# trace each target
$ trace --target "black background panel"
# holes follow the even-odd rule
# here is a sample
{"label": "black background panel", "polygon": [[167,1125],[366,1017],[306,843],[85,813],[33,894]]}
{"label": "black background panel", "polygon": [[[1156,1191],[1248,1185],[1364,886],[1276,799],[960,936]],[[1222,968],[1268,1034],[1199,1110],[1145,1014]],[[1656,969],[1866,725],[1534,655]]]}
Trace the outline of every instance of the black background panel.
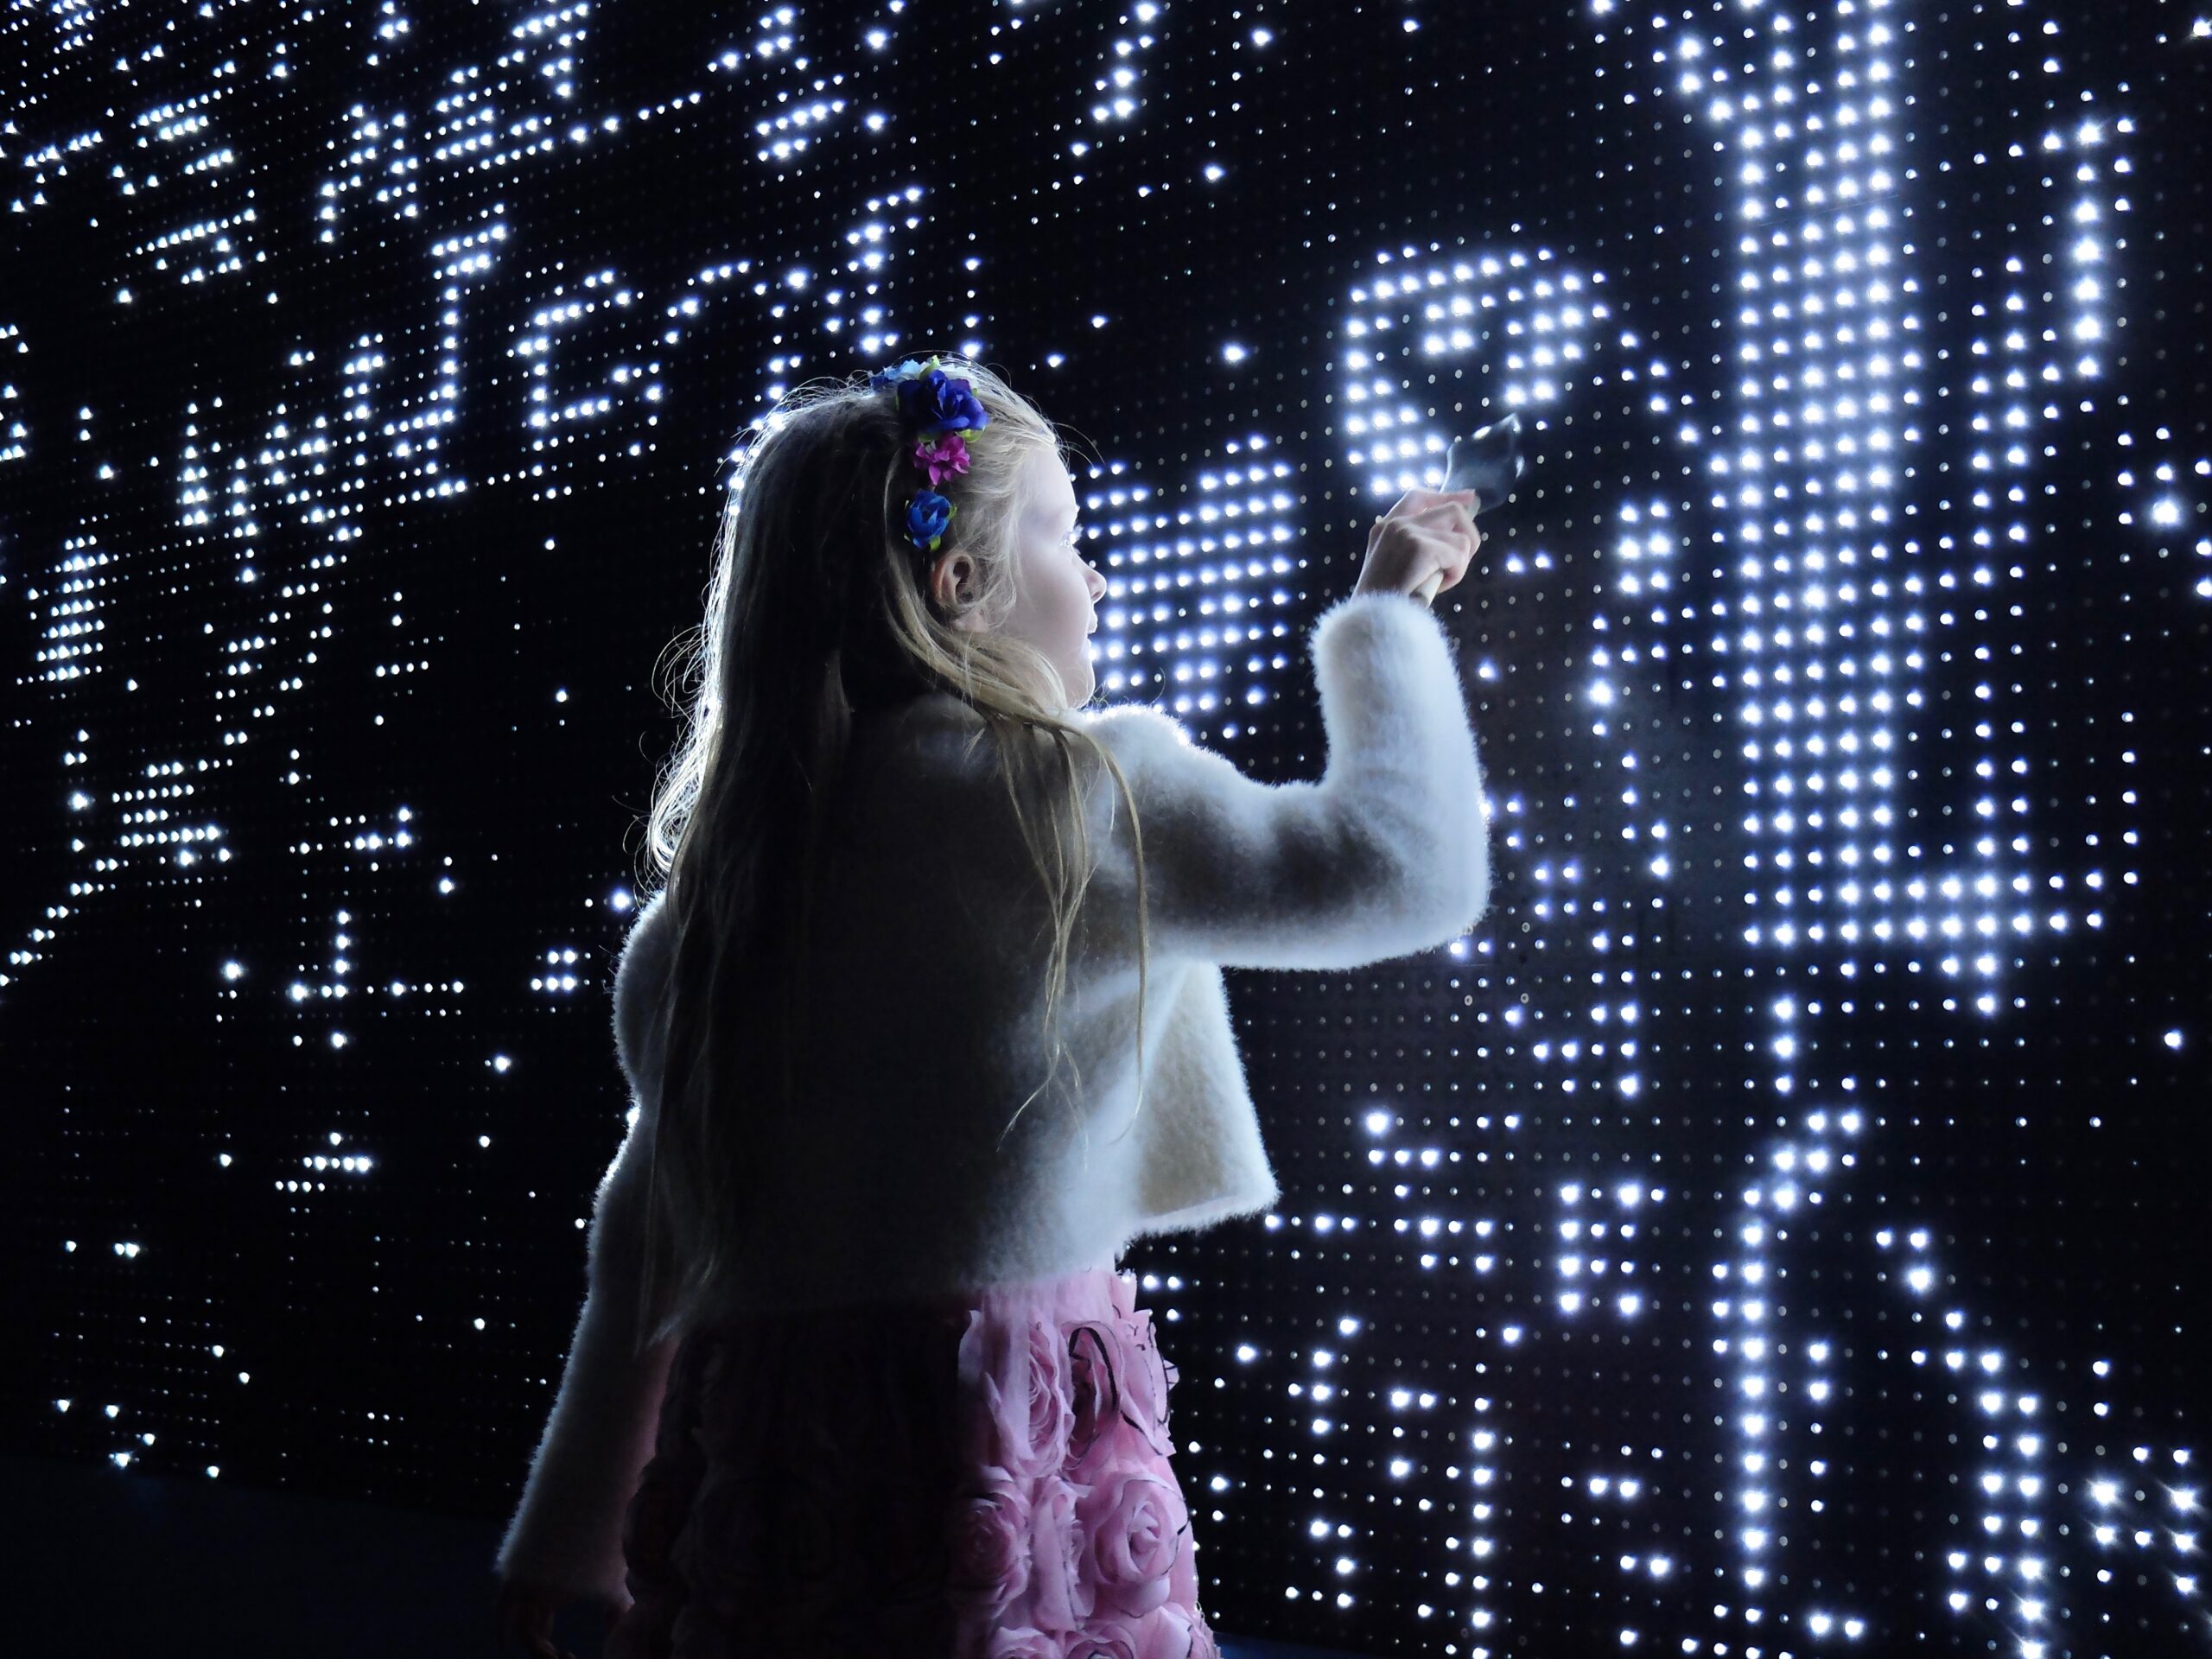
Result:
{"label": "black background panel", "polygon": [[629,1106],[608,1032],[611,969],[643,872],[641,812],[676,726],[654,669],[698,610],[737,437],[794,386],[942,350],[990,362],[1082,441],[1084,550],[1111,584],[1094,644],[1101,698],[1155,700],[1255,778],[1313,779],[1325,760],[1307,630],[1356,581],[1369,522],[1408,489],[1437,487],[1451,437],[1516,410],[1531,462],[1463,584],[1438,601],[1473,708],[1494,817],[1494,908],[1452,947],[1354,975],[1232,975],[1231,1001],[1284,1198],[1272,1215],[1131,1247],[1180,1377],[1175,1424],[1209,1618],[1224,1633],[1382,1655],[2146,1655],[2204,1650],[2205,1145],[2211,997],[2206,23],[2184,6],[1923,3],[800,7],[391,4],[19,7],[1,22],[0,817],[10,873],[0,996],[8,1122],[6,1450],[147,1474],[497,1519],[515,1500],[583,1291],[583,1220]]}

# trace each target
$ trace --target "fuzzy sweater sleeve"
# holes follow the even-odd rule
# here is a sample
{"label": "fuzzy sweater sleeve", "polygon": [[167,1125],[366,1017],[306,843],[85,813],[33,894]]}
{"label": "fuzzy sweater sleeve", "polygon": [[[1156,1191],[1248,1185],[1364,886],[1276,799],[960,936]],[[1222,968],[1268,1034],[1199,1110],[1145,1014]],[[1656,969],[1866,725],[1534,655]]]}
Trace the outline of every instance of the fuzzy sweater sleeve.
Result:
{"label": "fuzzy sweater sleeve", "polygon": [[671,1338],[639,1353],[632,1346],[642,1266],[642,1229],[658,1083],[639,1041],[646,1004],[658,990],[658,895],[632,929],[616,976],[617,1052],[638,1102],[628,1131],[596,1192],[588,1236],[587,1294],[572,1337],[561,1382],[516,1510],[493,1563],[498,1574],[621,1605],[628,1604],[621,1535],[629,1502],[654,1451],[660,1402],[677,1340]]}
{"label": "fuzzy sweater sleeve", "polygon": [[[1487,906],[1490,880],[1487,811],[1475,741],[1451,646],[1438,617],[1405,594],[1351,594],[1324,613],[1313,629],[1312,649],[1328,753],[1321,779],[1272,785],[1246,777],[1228,758],[1192,742],[1172,715],[1147,703],[1118,704],[1096,714],[1089,728],[1120,764],[1138,809],[1150,950],[1227,967],[1314,970],[1353,969],[1448,943],[1475,924]],[[1110,779],[1107,779],[1114,856],[1103,867],[1116,892],[1109,914],[1135,912],[1134,842]]]}

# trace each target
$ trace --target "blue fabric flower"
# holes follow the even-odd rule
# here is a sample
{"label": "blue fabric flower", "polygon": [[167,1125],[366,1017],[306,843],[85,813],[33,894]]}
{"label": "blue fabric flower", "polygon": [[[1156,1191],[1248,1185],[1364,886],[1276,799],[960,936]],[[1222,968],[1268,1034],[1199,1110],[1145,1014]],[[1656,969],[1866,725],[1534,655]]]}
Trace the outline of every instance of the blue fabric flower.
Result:
{"label": "blue fabric flower", "polygon": [[932,369],[924,377],[903,382],[898,390],[904,416],[914,423],[918,436],[931,436],[949,430],[978,430],[988,425],[989,414],[974,396],[967,379],[952,380],[940,369]]}
{"label": "blue fabric flower", "polygon": [[889,372],[872,375],[871,390],[896,387],[903,416],[912,424],[917,436],[929,436],[950,430],[981,430],[989,423],[989,414],[972,392],[970,381],[950,378],[939,365],[942,359],[934,357],[925,361],[911,360]]}
{"label": "blue fabric flower", "polygon": [[954,514],[954,505],[942,495],[929,490],[922,490],[910,501],[906,512],[907,535],[917,546],[932,553],[938,550],[938,543]]}
{"label": "blue fabric flower", "polygon": [[875,372],[870,378],[870,389],[878,391],[894,386],[906,379],[918,377],[938,365],[939,359],[934,358],[925,360],[911,359],[889,370]]}

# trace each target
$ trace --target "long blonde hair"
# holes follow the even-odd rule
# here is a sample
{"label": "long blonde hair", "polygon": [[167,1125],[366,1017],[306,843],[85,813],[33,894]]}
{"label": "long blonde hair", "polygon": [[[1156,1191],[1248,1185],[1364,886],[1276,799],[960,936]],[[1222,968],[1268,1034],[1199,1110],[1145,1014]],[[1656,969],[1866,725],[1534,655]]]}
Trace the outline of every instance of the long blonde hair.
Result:
{"label": "long blonde hair", "polygon": [[[794,1059],[823,821],[850,750],[853,715],[931,691],[951,692],[980,715],[993,745],[1022,836],[1049,899],[1054,947],[1046,981],[1045,1027],[1053,1068],[1014,1117],[1057,1076],[1065,1046],[1053,1039],[1071,933],[1094,868],[1071,740],[1081,740],[1112,774],[1136,831],[1135,805],[1119,764],[1069,713],[1067,691],[1046,655],[999,628],[1014,607],[1020,473],[1033,454],[1062,455],[1054,426],[995,374],[964,359],[939,356],[948,378],[967,379],[990,421],[969,436],[970,470],[933,486],[956,509],[938,555],[925,555],[905,537],[905,503],[925,482],[893,393],[870,390],[867,372],[798,387],[749,432],[721,518],[703,622],[678,638],[676,684],[685,729],[657,785],[648,819],[648,860],[668,878],[664,902],[675,939],[671,992],[658,1010],[664,1059],[648,1184],[639,1349],[686,1330],[750,1241],[761,1113],[796,1109]],[[933,606],[924,582],[941,553],[957,545],[975,560],[976,631],[957,628]],[[1020,804],[1044,796],[1042,734],[1060,758],[1062,789],[1048,798],[1043,847]],[[1141,1110],[1146,935],[1142,841],[1137,831],[1139,1107]],[[780,1057],[779,1099],[769,1096],[772,1057]]]}

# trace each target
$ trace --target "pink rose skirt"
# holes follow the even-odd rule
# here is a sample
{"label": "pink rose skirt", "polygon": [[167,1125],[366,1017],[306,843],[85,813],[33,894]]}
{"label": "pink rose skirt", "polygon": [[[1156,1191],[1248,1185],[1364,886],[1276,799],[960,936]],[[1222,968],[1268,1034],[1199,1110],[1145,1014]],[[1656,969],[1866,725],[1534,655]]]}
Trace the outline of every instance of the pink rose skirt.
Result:
{"label": "pink rose skirt", "polygon": [[1098,1268],[1052,1279],[984,1287],[964,1297],[747,1317],[690,1332],[679,1346],[664,1398],[655,1452],[626,1515],[623,1538],[632,1605],[607,1641],[607,1659],[1219,1659],[1212,1634],[1198,1608],[1192,1528],[1171,1459],[1168,1396],[1178,1372],[1157,1351],[1150,1312],[1135,1306],[1135,1275]]}

